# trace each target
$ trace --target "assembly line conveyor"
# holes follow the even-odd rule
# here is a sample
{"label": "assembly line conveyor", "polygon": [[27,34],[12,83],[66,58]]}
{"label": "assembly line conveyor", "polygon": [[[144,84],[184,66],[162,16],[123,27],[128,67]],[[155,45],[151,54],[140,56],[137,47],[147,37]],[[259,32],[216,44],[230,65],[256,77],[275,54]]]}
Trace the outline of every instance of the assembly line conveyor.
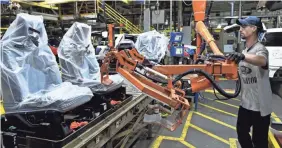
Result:
{"label": "assembly line conveyor", "polygon": [[9,141],[13,141],[17,143],[19,147],[24,148],[35,148],[39,147],[44,148],[89,148],[89,147],[93,148],[108,147],[106,148],[123,147],[128,147],[133,144],[138,137],[141,133],[139,132],[152,132],[143,127],[152,127],[142,122],[147,106],[152,103],[153,99],[143,94],[139,91],[132,87],[128,83],[124,83],[124,87],[126,87],[126,93],[129,97],[116,107],[109,110],[100,115],[100,117],[90,122],[89,124],[75,132],[75,134],[70,135],[60,140],[54,140],[44,139],[36,137],[19,137],[10,135],[14,133],[5,132],[1,134],[9,134]]}

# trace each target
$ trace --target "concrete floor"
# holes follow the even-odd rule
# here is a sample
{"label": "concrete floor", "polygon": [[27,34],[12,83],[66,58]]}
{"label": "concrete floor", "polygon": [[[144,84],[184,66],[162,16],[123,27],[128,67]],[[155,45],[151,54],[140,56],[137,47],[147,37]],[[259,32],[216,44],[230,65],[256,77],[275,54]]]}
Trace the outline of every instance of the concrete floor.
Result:
{"label": "concrete floor", "polygon": [[[154,138],[147,140],[138,140],[133,148],[173,148],[171,147],[180,148],[188,147],[195,148],[193,147],[202,148],[231,148],[233,143],[237,143],[236,125],[238,108],[240,103],[240,100],[236,98],[224,101],[214,100],[215,98],[214,94],[210,90],[206,90],[208,91],[202,93],[204,98],[199,99],[198,107],[196,111],[193,107],[191,111],[190,111],[183,122],[184,123],[173,132],[167,130],[154,125],[153,131],[154,133]],[[277,96],[273,96],[273,108],[272,121],[281,121],[282,113],[281,107],[282,103],[282,99]],[[220,84],[224,89],[228,90],[232,89],[236,86],[233,81],[225,81]]]}

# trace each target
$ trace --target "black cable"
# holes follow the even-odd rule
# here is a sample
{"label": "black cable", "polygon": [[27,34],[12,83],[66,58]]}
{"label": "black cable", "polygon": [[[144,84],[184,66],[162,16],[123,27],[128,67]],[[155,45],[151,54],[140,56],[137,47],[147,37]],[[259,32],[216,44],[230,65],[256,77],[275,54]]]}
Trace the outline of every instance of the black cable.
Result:
{"label": "black cable", "polygon": [[211,11],[213,4],[214,1],[211,1],[209,7],[207,11],[207,20],[206,18],[205,23],[208,27],[209,25],[209,19]]}
{"label": "black cable", "polygon": [[223,55],[215,55],[213,54],[208,56],[214,58],[224,59],[225,61],[226,57]]}
{"label": "black cable", "polygon": [[[215,90],[215,88],[213,88],[214,94],[216,98],[215,100],[228,100],[233,98],[226,98],[228,97],[223,98],[219,98],[216,93]],[[240,76],[238,76],[238,80],[236,82],[236,87],[237,89],[238,85],[242,84],[241,83]],[[239,84],[239,83],[240,83],[240,84]]]}
{"label": "black cable", "polygon": [[[200,69],[192,69],[194,70],[190,70],[178,76],[173,80],[173,84],[174,84],[183,77],[189,74],[201,74],[205,76],[211,83],[218,92],[222,95],[228,98],[235,98],[239,95],[241,88],[241,83],[239,83],[239,85],[236,89],[235,93],[233,94],[226,93],[215,81],[209,74],[204,71]],[[240,77],[239,78],[240,80]]]}

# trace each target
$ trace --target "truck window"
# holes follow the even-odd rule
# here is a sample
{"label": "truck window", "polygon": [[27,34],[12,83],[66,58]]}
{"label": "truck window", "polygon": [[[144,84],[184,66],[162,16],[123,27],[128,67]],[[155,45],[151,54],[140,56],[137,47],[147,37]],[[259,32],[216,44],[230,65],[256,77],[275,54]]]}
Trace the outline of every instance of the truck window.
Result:
{"label": "truck window", "polygon": [[282,39],[282,32],[269,32],[265,34],[265,38],[264,42],[261,42],[266,46],[281,46],[282,48],[282,41],[281,43]]}

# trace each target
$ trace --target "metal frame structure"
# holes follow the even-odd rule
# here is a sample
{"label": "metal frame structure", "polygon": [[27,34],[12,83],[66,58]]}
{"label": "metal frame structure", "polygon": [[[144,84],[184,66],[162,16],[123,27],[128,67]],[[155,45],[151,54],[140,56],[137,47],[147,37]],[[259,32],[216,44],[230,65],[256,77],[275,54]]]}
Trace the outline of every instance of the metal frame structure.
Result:
{"label": "metal frame structure", "polygon": [[[89,147],[96,148],[104,146],[106,143],[112,139],[116,139],[116,138],[121,136],[121,134],[119,135],[115,135],[136,117],[138,116],[140,116],[139,117],[135,123],[130,130],[130,132],[135,131],[136,131],[135,127],[139,127],[141,126],[137,126],[139,122],[143,116],[138,115],[143,114],[143,113],[147,106],[149,104],[152,102],[152,99],[147,96],[142,94],[142,95],[138,94],[140,95],[135,96],[132,100],[122,107],[120,108],[114,113],[105,118],[104,120],[92,127],[77,138],[73,140],[62,148],[72,148]],[[129,137],[124,139],[124,144],[129,138]],[[110,146],[110,144],[107,145]]]}

